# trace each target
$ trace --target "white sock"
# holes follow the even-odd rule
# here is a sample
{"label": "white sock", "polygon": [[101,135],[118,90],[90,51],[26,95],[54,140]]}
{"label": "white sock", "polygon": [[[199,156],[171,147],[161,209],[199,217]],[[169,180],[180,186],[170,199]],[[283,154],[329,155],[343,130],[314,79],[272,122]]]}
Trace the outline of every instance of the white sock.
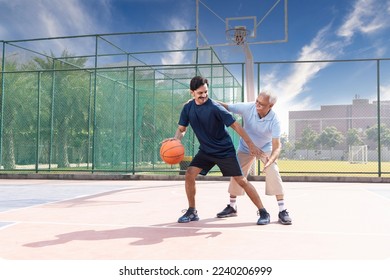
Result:
{"label": "white sock", "polygon": [[279,211],[279,212],[283,212],[281,211],[285,210],[284,200],[278,200],[277,203],[278,201]]}
{"label": "white sock", "polygon": [[230,197],[229,205],[233,208],[236,209],[236,197],[232,198],[234,197]]}

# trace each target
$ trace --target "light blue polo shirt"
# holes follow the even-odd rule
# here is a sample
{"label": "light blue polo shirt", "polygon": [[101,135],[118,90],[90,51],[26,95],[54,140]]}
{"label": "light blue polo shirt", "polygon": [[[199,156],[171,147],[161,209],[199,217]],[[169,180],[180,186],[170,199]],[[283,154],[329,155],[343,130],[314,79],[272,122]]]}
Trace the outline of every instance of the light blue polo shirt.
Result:
{"label": "light blue polo shirt", "polygon": [[[243,119],[244,125],[243,127],[254,143],[260,149],[265,152],[272,152],[272,138],[281,138],[281,130],[280,123],[279,119],[275,113],[271,108],[270,112],[263,118],[260,118],[256,110],[256,106],[254,102],[244,103],[228,104],[228,110],[233,113],[241,115]],[[238,150],[245,153],[249,153],[248,147],[244,140],[240,138]]]}

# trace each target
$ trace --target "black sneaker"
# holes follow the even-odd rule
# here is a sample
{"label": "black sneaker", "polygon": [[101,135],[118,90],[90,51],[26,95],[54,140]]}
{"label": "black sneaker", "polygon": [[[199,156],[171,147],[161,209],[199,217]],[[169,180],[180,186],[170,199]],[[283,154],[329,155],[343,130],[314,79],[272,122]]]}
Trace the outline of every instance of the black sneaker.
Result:
{"label": "black sneaker", "polygon": [[178,223],[187,223],[193,221],[198,221],[199,219],[199,217],[196,210],[193,208],[189,208],[186,210],[184,210],[182,211],[186,213],[178,219]]}
{"label": "black sneaker", "polygon": [[268,212],[267,212],[265,208],[261,208],[263,209],[259,209],[258,214],[260,217],[257,222],[257,225],[265,225],[270,223],[270,216]]}
{"label": "black sneaker", "polygon": [[282,224],[285,225],[291,225],[292,223],[291,217],[290,219],[288,212],[286,211],[288,210],[284,210],[278,213],[280,214],[278,215],[279,219],[278,221]]}
{"label": "black sneaker", "polygon": [[219,218],[223,218],[237,216],[237,210],[230,206],[231,205],[226,205],[228,206],[222,211],[218,213],[217,212],[217,217]]}

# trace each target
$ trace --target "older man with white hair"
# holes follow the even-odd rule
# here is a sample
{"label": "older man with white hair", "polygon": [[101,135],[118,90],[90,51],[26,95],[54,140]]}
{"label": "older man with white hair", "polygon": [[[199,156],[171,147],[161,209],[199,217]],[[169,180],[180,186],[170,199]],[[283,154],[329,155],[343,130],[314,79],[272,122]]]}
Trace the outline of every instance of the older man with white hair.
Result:
{"label": "older man with white hair", "polygon": [[[281,144],[280,140],[281,134],[280,122],[278,117],[272,109],[278,99],[275,95],[267,91],[262,91],[258,96],[255,102],[228,104],[220,102],[225,108],[231,112],[242,116],[245,130],[257,147],[263,151],[268,156],[260,158],[264,165],[263,171],[265,174],[265,191],[266,195],[275,195],[279,208],[278,220],[281,224],[288,225],[292,224],[292,219],[290,218],[284,203],[284,192],[281,178],[278,166],[276,162],[281,152]],[[230,196],[228,205],[223,211],[217,214],[217,217],[222,218],[237,216],[237,211],[236,200],[237,196],[244,195],[242,188],[233,180],[230,180],[229,189],[228,189]],[[257,156],[251,154],[245,142],[241,138],[240,140],[237,155],[243,174],[247,177],[251,167]]]}

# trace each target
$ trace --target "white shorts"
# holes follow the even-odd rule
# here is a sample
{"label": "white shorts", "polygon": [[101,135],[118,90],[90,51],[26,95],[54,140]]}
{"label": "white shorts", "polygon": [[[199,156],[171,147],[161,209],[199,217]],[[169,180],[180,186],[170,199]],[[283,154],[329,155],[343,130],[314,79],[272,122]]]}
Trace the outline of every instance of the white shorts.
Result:
{"label": "white shorts", "polygon": [[[278,166],[276,162],[275,162],[265,169],[265,195],[283,195],[284,193],[282,183],[283,183],[280,175]],[[248,176],[250,169],[253,163],[256,159],[256,157],[242,152],[238,152],[237,155],[243,174],[246,178]],[[228,191],[231,195],[240,196],[245,194],[244,189],[231,177],[229,186]],[[263,159],[260,160],[264,163]]]}

